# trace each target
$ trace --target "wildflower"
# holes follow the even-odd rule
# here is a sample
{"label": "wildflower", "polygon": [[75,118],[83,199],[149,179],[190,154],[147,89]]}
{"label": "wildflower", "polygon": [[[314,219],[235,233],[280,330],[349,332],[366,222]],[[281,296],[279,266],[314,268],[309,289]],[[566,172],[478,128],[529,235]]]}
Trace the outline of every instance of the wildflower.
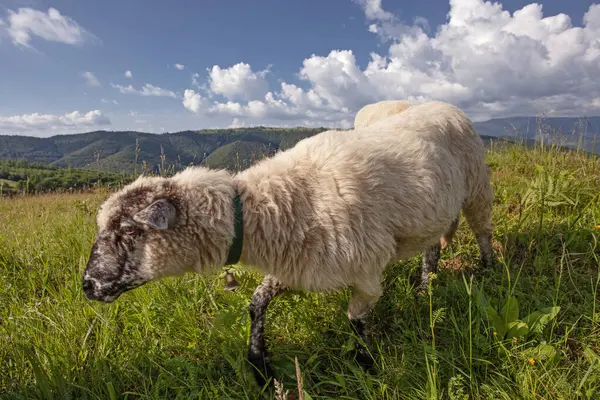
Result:
{"label": "wildflower", "polygon": [[598,224],[598,226],[597,224],[595,228],[598,230],[600,230],[600,224]]}
{"label": "wildflower", "polygon": [[514,337],[513,340],[514,343],[517,343],[518,342],[518,338],[516,337]]}
{"label": "wildflower", "polygon": [[495,337],[497,337],[497,333],[495,330],[493,333],[494,338]]}
{"label": "wildflower", "polygon": [[528,359],[528,363],[531,365],[534,365],[535,363],[535,359],[531,357]]}

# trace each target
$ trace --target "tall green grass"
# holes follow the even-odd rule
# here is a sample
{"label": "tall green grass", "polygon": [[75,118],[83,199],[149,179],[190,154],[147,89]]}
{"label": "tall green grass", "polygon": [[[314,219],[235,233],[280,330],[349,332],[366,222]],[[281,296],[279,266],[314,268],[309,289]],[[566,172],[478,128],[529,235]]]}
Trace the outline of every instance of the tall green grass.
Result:
{"label": "tall green grass", "polygon": [[[378,355],[376,370],[368,374],[353,363],[351,355],[355,344],[345,313],[349,292],[321,294],[292,293],[276,298],[269,307],[266,330],[279,388],[277,398],[293,398],[301,378],[303,399],[591,399],[600,397],[600,305],[597,298],[600,282],[600,160],[579,152],[564,152],[548,146],[526,149],[520,145],[505,144],[492,147],[488,154],[496,197],[494,209],[495,246],[501,262],[496,270],[465,274],[478,264],[478,249],[463,219],[452,247],[443,254],[439,271],[425,296],[415,297],[411,283],[421,264],[419,256],[391,266],[385,274],[385,294],[376,307],[371,318]],[[249,333],[248,306],[252,292],[262,277],[240,266],[235,271],[241,287],[234,293],[223,291],[223,276],[188,275],[151,283],[122,296],[117,302],[107,305],[86,301],[79,284],[95,232],[95,211],[108,193],[98,190],[91,194],[65,194],[0,199],[0,399],[228,399],[250,399],[262,397],[245,359]]]}

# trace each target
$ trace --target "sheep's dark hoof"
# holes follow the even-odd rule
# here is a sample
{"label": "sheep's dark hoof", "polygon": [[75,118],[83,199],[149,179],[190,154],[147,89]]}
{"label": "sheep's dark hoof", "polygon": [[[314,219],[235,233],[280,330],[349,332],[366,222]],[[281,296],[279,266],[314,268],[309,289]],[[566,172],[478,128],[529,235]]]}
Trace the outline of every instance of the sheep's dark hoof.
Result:
{"label": "sheep's dark hoof", "polygon": [[421,279],[419,283],[416,285],[415,290],[415,296],[418,297],[424,296],[428,294],[429,280],[427,279],[425,280]]}
{"label": "sheep's dark hoof", "polygon": [[421,284],[416,287],[415,291],[415,295],[418,296],[423,296],[427,294],[428,289],[428,285],[426,282],[425,284]]}
{"label": "sheep's dark hoof", "polygon": [[375,363],[375,360],[366,348],[362,346],[359,346],[356,353],[355,357],[355,361],[359,364],[360,367],[368,371],[372,369]]}
{"label": "sheep's dark hoof", "polygon": [[249,354],[248,359],[252,366],[253,371],[255,380],[260,387],[264,387],[268,380],[269,382],[269,386],[273,386],[273,372],[271,368],[269,360],[270,358],[266,352],[262,354]]}
{"label": "sheep's dark hoof", "polygon": [[499,267],[500,267],[500,263],[499,259],[495,256],[491,256],[490,258],[482,257],[480,258],[480,262],[484,270],[494,270]]}

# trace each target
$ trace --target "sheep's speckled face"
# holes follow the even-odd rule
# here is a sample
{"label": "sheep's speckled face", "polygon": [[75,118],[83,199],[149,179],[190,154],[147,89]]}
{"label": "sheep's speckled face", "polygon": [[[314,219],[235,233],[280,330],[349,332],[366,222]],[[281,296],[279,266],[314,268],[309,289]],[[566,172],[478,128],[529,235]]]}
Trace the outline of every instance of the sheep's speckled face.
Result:
{"label": "sheep's speckled face", "polygon": [[124,215],[119,217],[118,222],[100,230],[95,239],[82,281],[83,290],[87,299],[109,303],[114,301],[123,293],[140,286],[156,278],[155,274],[146,267],[144,260],[144,248],[151,232],[155,230],[166,230],[171,226],[175,217],[175,207],[167,200],[162,199],[156,201],[131,217]]}
{"label": "sheep's speckled face", "polygon": [[90,300],[98,300],[104,302],[111,302],[115,300],[124,292],[135,288],[149,281],[153,278],[141,270],[137,249],[142,245],[144,233],[138,231],[139,228],[132,227],[114,231],[102,232],[98,234],[93,245],[90,256],[83,278],[82,284],[86,297]]}

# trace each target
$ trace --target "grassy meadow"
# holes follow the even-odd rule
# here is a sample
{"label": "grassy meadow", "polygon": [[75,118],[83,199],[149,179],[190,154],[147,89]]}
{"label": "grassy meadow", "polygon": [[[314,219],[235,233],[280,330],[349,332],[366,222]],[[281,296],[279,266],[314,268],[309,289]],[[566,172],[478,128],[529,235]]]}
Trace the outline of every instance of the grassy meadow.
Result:
{"label": "grassy meadow", "polygon": [[[267,343],[273,354],[273,366],[282,386],[271,398],[340,399],[600,399],[600,244],[600,159],[577,152],[564,152],[552,147],[529,148],[509,144],[492,146],[486,159],[492,169],[496,202],[494,210],[495,246],[500,261],[498,269],[467,275],[478,262],[477,246],[463,219],[452,246],[442,256],[440,269],[427,294],[414,297],[411,277],[420,271],[421,257],[398,262],[387,270],[385,293],[372,314],[374,340],[379,352],[375,371],[366,373],[352,361],[353,337],[345,314],[349,291],[322,294],[292,293],[276,298],[269,307],[266,326]],[[105,305],[85,300],[80,283],[95,231],[94,212],[109,192],[100,190],[85,194],[51,194],[0,199],[0,399],[254,399],[263,396],[245,359],[250,328],[247,307],[261,276],[240,266],[234,268],[241,287],[235,292],[223,292],[224,274],[205,277],[190,275],[153,282],[125,294],[114,303]]]}

